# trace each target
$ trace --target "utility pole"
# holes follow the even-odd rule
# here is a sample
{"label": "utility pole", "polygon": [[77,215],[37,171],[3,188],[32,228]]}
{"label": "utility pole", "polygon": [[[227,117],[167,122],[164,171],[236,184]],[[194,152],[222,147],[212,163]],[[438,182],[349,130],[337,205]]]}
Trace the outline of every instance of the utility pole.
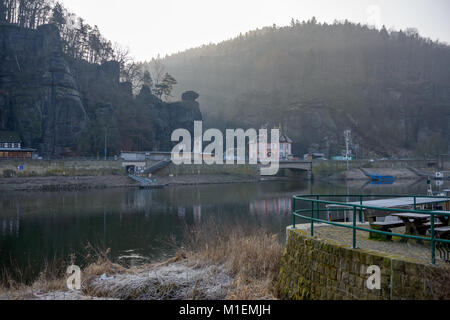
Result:
{"label": "utility pole", "polygon": [[349,153],[350,149],[349,148],[351,135],[351,131],[349,130],[345,130],[344,132],[346,147],[346,162],[347,170],[349,170]]}
{"label": "utility pole", "polygon": [[104,159],[106,162],[107,158],[107,127],[105,127],[105,139],[104,154]]}

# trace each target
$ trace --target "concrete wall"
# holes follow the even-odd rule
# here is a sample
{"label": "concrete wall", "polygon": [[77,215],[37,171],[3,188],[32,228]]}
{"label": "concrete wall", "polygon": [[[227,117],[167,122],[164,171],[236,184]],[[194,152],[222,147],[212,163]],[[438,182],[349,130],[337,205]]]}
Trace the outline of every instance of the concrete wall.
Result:
{"label": "concrete wall", "polygon": [[[117,161],[77,160],[0,160],[0,177],[19,176],[29,177],[34,176],[64,176],[62,175],[73,176],[77,175],[80,176],[113,175],[117,175],[124,174],[125,170],[121,167],[121,161]],[[21,171],[17,168],[21,165],[25,169]]]}
{"label": "concrete wall", "polygon": [[181,175],[198,175],[196,174],[205,175],[211,174],[214,175],[239,175],[244,176],[259,177],[259,170],[257,165],[216,165],[218,164],[210,165],[203,164],[199,165],[178,165],[170,164],[169,166],[163,169],[158,171],[155,175],[160,176],[166,176],[172,173],[174,176]]}
{"label": "concrete wall", "polygon": [[[0,177],[20,176],[24,177],[41,176],[71,176],[120,175],[125,174],[125,168],[122,167],[122,160],[112,160],[108,161],[98,160],[0,160]],[[168,167],[161,170],[156,173],[157,176],[166,176],[170,174],[177,175],[195,175],[199,174],[204,175],[212,174],[219,175],[239,175],[244,176],[259,177],[259,170],[257,165],[182,165],[178,166],[171,163]],[[19,165],[23,165],[24,170],[18,170]]]}
{"label": "concrete wall", "polygon": [[[402,169],[410,167],[415,168],[424,168],[436,170],[439,168],[439,160],[379,160],[372,162],[365,160],[355,160],[353,161],[349,161],[349,169],[368,168]],[[313,161],[313,174],[319,177],[328,176],[341,172],[346,170],[346,161],[340,161],[329,160],[325,161]]]}
{"label": "concrete wall", "polygon": [[[439,268],[429,265],[416,263],[393,256],[381,254],[377,252],[359,249],[354,250],[345,245],[324,240],[312,239],[304,231],[296,230],[290,230],[278,280],[278,291],[281,299],[314,300],[368,299],[373,300],[422,299],[450,299],[448,270],[444,279],[440,277],[441,273]],[[367,267],[375,264],[381,268],[381,290],[369,290],[365,284],[368,278]]]}

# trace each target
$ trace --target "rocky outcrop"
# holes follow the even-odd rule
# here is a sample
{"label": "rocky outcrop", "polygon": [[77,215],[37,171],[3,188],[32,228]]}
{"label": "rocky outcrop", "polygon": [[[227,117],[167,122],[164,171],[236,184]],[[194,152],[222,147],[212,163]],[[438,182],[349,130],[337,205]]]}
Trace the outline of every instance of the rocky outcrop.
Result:
{"label": "rocky outcrop", "polygon": [[182,94],[182,101],[195,101],[198,97],[199,99],[199,94],[193,91],[187,91]]}
{"label": "rocky outcrop", "polygon": [[24,145],[36,147],[45,156],[70,154],[75,152],[78,139],[85,128],[87,117],[76,82],[62,53],[58,29],[52,25],[43,25],[34,30],[23,29],[13,25],[0,25],[0,43],[1,47],[0,66],[0,130],[13,130],[19,132]]}
{"label": "rocky outcrop", "polygon": [[62,54],[58,30],[54,26],[48,25],[41,26],[36,30],[27,30],[10,25],[2,25],[0,29],[0,41],[2,48],[2,55],[0,61],[0,83],[1,97],[0,106],[1,130],[10,129],[20,132],[24,145],[39,147],[40,151],[45,155],[60,155],[75,150],[78,137],[83,131],[87,118],[76,83]]}
{"label": "rocky outcrop", "polygon": [[134,98],[132,83],[120,82],[120,66],[118,62],[108,61],[101,64],[92,64],[82,60],[74,60],[63,53],[59,30],[54,25],[43,25],[34,30],[21,28],[15,25],[0,25],[0,130],[14,131],[19,133],[24,146],[36,147],[39,153],[45,157],[55,157],[81,155],[103,155],[104,146],[106,141],[109,155],[117,154],[122,150],[169,150],[171,132],[178,128],[189,128],[193,126],[193,121],[202,119],[197,100],[198,94],[194,92],[185,92],[181,102],[166,103],[152,94],[151,89],[144,86],[138,95]]}
{"label": "rocky outcrop", "polygon": [[[153,95],[148,87],[143,86],[139,94],[136,98],[136,103],[143,106],[148,106],[151,110],[151,116],[149,120],[154,128],[155,138],[157,142],[155,146],[157,150],[170,151],[174,144],[171,140],[171,135],[173,131],[179,128],[183,128],[189,130],[193,136],[193,129],[194,121],[198,120],[202,120],[202,115],[200,111],[199,104],[196,100],[198,96],[194,91],[183,93],[181,101],[169,103],[162,102],[160,99]],[[186,99],[187,95],[191,98]]]}

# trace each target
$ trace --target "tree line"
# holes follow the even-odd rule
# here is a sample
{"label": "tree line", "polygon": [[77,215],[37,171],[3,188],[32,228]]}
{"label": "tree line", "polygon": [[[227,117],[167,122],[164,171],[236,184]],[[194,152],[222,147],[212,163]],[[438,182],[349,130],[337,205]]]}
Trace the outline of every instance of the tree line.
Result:
{"label": "tree line", "polygon": [[[182,85],[176,88],[181,92],[189,88],[202,93],[201,104],[209,106],[202,112],[209,126],[220,128],[225,125],[237,127],[257,127],[269,120],[273,126],[282,123],[295,143],[296,153],[306,153],[311,144],[319,144],[321,150],[342,143],[342,131],[347,127],[352,129],[368,150],[385,149],[387,154],[405,154],[409,152],[428,155],[446,152],[448,146],[447,135],[449,122],[446,115],[450,109],[450,68],[450,47],[445,43],[420,36],[417,29],[395,30],[342,21],[331,23],[320,23],[314,18],[307,21],[292,20],[289,26],[274,25],[247,32],[227,41],[191,49],[165,58],[163,62]],[[307,118],[309,114],[314,121],[307,121],[302,128],[298,122]]]}
{"label": "tree line", "polygon": [[60,32],[64,53],[73,58],[85,60],[91,63],[100,63],[104,61],[112,60],[116,58],[115,50],[111,42],[104,38],[101,34],[97,26],[92,26],[86,23],[82,18],[77,16],[68,10],[59,2],[55,2],[51,0],[2,0],[0,3],[0,23],[6,23],[15,24],[20,27],[34,29],[41,25],[51,23],[56,25]]}

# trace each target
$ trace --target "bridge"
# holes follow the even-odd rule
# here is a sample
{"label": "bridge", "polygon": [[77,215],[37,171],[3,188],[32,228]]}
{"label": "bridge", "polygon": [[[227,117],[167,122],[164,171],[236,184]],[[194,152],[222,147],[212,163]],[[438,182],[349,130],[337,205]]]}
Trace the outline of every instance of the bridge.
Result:
{"label": "bridge", "polygon": [[279,168],[282,169],[289,169],[307,171],[312,171],[312,162],[310,161],[306,161],[294,160],[292,161],[280,161],[279,164]]}
{"label": "bridge", "polygon": [[[310,161],[294,160],[280,160],[279,165],[279,170],[278,175],[291,176],[301,176],[305,178],[310,179],[312,176],[312,162]],[[259,165],[262,166],[264,165]]]}
{"label": "bridge", "polygon": [[[140,173],[146,175],[152,174],[171,165],[170,152],[122,152],[121,157],[123,160],[122,165],[126,170],[127,174],[135,175],[135,173]],[[310,179],[312,176],[312,161],[296,160],[279,160],[279,169],[278,176],[284,176],[301,177],[305,179]],[[265,165],[259,164],[259,168],[267,166]]]}

